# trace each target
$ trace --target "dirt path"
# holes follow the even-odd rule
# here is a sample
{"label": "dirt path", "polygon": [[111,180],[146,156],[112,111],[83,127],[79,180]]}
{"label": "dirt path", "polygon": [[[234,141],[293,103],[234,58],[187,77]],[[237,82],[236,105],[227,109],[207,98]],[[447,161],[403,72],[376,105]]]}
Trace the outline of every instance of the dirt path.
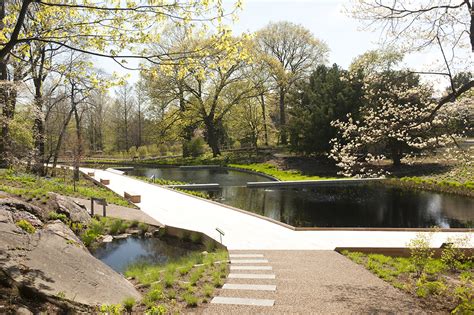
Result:
{"label": "dirt path", "polygon": [[[418,302],[413,298],[378,278],[360,266],[334,251],[231,251],[231,261],[231,273],[234,277],[226,279],[226,284],[244,284],[259,285],[252,290],[244,289],[240,290],[233,286],[226,286],[216,293],[217,299],[204,310],[204,314],[297,314],[322,313],[326,314],[355,313],[413,313],[424,312]],[[265,304],[273,306],[251,306],[232,304],[214,304],[220,302],[253,303],[259,304]],[[259,258],[232,258],[244,256],[250,254],[263,255]],[[271,278],[273,274],[275,279],[248,279],[260,277],[264,273],[266,278]],[[249,270],[251,268],[264,269],[263,266],[267,266],[266,270]],[[234,275],[243,273],[247,279],[241,279],[239,275]],[[237,266],[246,266],[247,270],[242,270]],[[242,259],[248,260],[243,264]],[[276,290],[271,289],[276,285]],[[237,288],[245,288],[238,285]],[[238,298],[233,300],[228,298]]]}

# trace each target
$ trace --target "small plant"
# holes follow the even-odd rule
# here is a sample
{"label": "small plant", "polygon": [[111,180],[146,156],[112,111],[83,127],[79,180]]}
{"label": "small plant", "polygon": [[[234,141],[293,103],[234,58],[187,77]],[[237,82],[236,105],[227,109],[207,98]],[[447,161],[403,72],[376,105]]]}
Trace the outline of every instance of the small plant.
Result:
{"label": "small plant", "polygon": [[166,313],[167,311],[166,307],[163,306],[163,305],[160,305],[156,306],[152,306],[144,313],[147,315],[161,315]]}
{"label": "small plant", "polygon": [[148,225],[144,223],[139,223],[137,227],[138,227],[138,228],[141,232],[141,234],[145,234],[148,230]]}
{"label": "small plant", "polygon": [[172,299],[176,299],[176,291],[171,289],[172,290],[168,290],[167,293],[167,297],[172,300]]}
{"label": "small plant", "polygon": [[417,277],[421,276],[425,269],[425,267],[428,262],[433,256],[434,252],[430,247],[432,235],[431,233],[417,233],[417,236],[406,245],[410,248],[411,259],[416,269],[416,273]]}
{"label": "small plant", "polygon": [[125,232],[128,226],[123,220],[119,219],[114,219],[116,220],[112,220],[110,224],[109,231],[111,235],[115,235],[120,234]]}
{"label": "small plant", "polygon": [[210,285],[209,284],[205,284],[203,288],[203,292],[206,297],[210,297],[212,296],[214,292],[214,288]]}
{"label": "small plant", "polygon": [[17,220],[16,225],[26,232],[30,234],[36,233],[35,232],[36,230],[34,226],[29,222],[26,220],[22,219],[18,221]]}
{"label": "small plant", "polygon": [[124,298],[123,304],[123,308],[124,308],[126,312],[131,313],[136,302],[134,298],[130,297],[125,299]]}
{"label": "small plant", "polygon": [[57,298],[61,299],[65,299],[66,297],[66,296],[65,292],[61,291],[59,291],[56,295]]}
{"label": "small plant", "polygon": [[468,272],[463,272],[460,277],[461,283],[455,288],[454,293],[455,298],[458,300],[458,304],[456,308],[451,312],[454,314],[474,314],[474,292],[473,288],[474,284],[472,273]]}
{"label": "small plant", "polygon": [[454,238],[448,238],[446,245],[443,249],[441,255],[441,261],[452,271],[458,270],[462,268],[462,262],[466,260],[466,257],[461,247],[467,247],[470,240],[469,235],[468,235],[464,237]]}
{"label": "small plant", "polygon": [[48,219],[51,220],[59,220],[66,224],[70,223],[68,218],[65,214],[59,213],[52,211],[48,213]]}
{"label": "small plant", "polygon": [[152,302],[154,302],[163,299],[164,295],[163,294],[163,288],[159,285],[153,285],[151,289],[147,294],[145,298],[149,301]]}
{"label": "small plant", "polygon": [[426,280],[426,276],[427,275],[423,274],[422,275],[418,280],[416,284],[417,289],[416,290],[416,294],[420,297],[426,298],[429,295],[437,294],[440,294],[446,290],[446,285],[441,281],[428,281]]}
{"label": "small plant", "polygon": [[169,288],[173,286],[175,282],[175,277],[173,273],[166,273],[164,276],[164,284],[166,288]]}
{"label": "small plant", "polygon": [[198,303],[198,299],[197,297],[190,293],[186,293],[184,294],[183,295],[183,299],[188,307],[196,307]]}
{"label": "small plant", "polygon": [[105,304],[103,305],[101,305],[99,310],[100,312],[100,314],[109,315],[119,315],[121,314],[123,309],[121,304],[113,304],[109,305]]}

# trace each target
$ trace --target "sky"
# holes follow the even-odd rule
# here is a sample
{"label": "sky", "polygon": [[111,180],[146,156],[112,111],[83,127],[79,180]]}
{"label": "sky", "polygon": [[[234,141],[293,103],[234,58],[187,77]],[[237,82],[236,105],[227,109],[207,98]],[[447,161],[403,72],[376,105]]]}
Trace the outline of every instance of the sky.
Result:
{"label": "sky", "polygon": [[343,13],[343,4],[347,4],[348,0],[244,0],[244,9],[239,15],[239,21],[233,25],[233,31],[237,34],[244,32],[253,32],[258,30],[265,26],[272,21],[289,21],[303,26],[311,31],[315,37],[324,41],[330,48],[329,60],[330,64],[335,63],[347,68],[355,57],[370,49],[374,49],[379,38],[377,34],[365,31],[359,30],[359,23],[355,20]]}
{"label": "sky", "polygon": [[[235,36],[245,32],[255,32],[271,22],[282,21],[289,21],[303,26],[311,31],[315,37],[326,42],[330,49],[329,58],[329,64],[336,63],[344,68],[348,67],[354,58],[370,49],[376,49],[381,38],[379,33],[366,30],[360,22],[347,15],[344,11],[344,6],[349,4],[351,0],[244,0],[244,9],[238,13],[239,20],[231,25]],[[125,70],[110,60],[102,60],[100,66],[110,72],[116,72],[120,74],[129,74],[129,82],[133,84],[139,77],[138,71],[129,71]],[[420,68],[424,64],[432,63],[436,56],[428,54],[424,56],[409,56],[406,60],[406,65],[415,68]],[[224,5],[230,6],[235,1],[229,0],[224,0]],[[136,65],[132,62],[128,65]]]}

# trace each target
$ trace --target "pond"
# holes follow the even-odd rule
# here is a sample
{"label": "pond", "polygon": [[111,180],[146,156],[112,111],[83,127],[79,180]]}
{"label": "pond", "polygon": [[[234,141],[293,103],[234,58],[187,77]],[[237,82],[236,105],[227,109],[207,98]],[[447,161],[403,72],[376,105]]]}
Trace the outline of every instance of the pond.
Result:
{"label": "pond", "polygon": [[175,244],[166,240],[154,237],[145,237],[131,236],[124,239],[115,239],[109,243],[102,243],[96,248],[91,250],[92,255],[97,258],[116,271],[120,273],[124,273],[127,267],[132,264],[139,263],[150,263],[163,264],[170,260],[185,256],[192,251],[186,247],[179,244]]}
{"label": "pond", "polygon": [[416,190],[411,190],[380,184],[341,186],[334,187],[280,188],[246,188],[246,182],[269,181],[266,177],[256,174],[224,169],[150,168],[138,168],[128,172],[132,175],[149,176],[154,175],[158,177],[192,183],[220,183],[223,187],[218,191],[209,191],[210,195],[218,202],[249,211],[298,227],[357,227],[380,228],[420,228],[438,226],[444,228],[466,228],[474,226],[474,198]]}

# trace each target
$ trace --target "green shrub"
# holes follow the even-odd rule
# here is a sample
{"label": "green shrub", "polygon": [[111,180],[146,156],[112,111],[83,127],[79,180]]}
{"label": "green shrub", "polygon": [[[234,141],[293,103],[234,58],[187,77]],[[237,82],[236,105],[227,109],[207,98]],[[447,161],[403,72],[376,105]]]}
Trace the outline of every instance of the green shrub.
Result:
{"label": "green shrub", "polygon": [[458,300],[458,304],[452,312],[454,314],[474,314],[474,288],[473,290],[474,285],[473,276],[471,272],[463,272],[460,276],[460,284],[455,288],[454,293],[455,298]]}
{"label": "green shrub", "polygon": [[465,261],[466,257],[461,247],[467,247],[470,241],[469,236],[464,237],[454,238],[448,238],[446,245],[443,249],[441,255],[441,261],[452,271],[454,271],[462,269],[463,261]]}
{"label": "green shrub", "polygon": [[428,262],[433,256],[434,252],[430,247],[432,234],[430,233],[417,233],[417,236],[408,243],[407,245],[410,249],[411,258],[412,262],[415,267],[417,276],[420,277],[424,271],[425,267]]}
{"label": "green shrub", "polygon": [[198,157],[204,154],[205,150],[205,142],[203,138],[201,137],[193,137],[189,142],[185,144],[189,153],[192,157]]}
{"label": "green shrub", "polygon": [[141,234],[145,234],[148,230],[148,225],[144,223],[139,223],[137,227],[138,227],[138,228],[141,232]]}
{"label": "green shrub", "polygon": [[82,233],[80,237],[85,246],[88,247],[96,240],[99,235],[94,230],[88,229]]}
{"label": "green shrub", "polygon": [[432,295],[435,294],[435,295],[443,293],[446,289],[446,285],[441,281],[428,281],[426,280],[426,276],[424,274],[417,280],[416,287],[416,294],[420,297],[426,298],[428,295]]}
{"label": "green shrub", "polygon": [[138,146],[137,152],[138,150],[138,155],[141,159],[145,158],[148,154],[148,150],[146,146],[140,146],[139,148]]}
{"label": "green shrub", "polygon": [[35,232],[36,230],[34,226],[29,222],[26,220],[22,219],[18,221],[17,220],[16,225],[26,232],[30,234],[36,233]]}
{"label": "green shrub", "polygon": [[109,228],[109,233],[112,235],[121,234],[125,232],[128,227],[128,224],[122,220],[120,219],[115,219],[111,221]]}

